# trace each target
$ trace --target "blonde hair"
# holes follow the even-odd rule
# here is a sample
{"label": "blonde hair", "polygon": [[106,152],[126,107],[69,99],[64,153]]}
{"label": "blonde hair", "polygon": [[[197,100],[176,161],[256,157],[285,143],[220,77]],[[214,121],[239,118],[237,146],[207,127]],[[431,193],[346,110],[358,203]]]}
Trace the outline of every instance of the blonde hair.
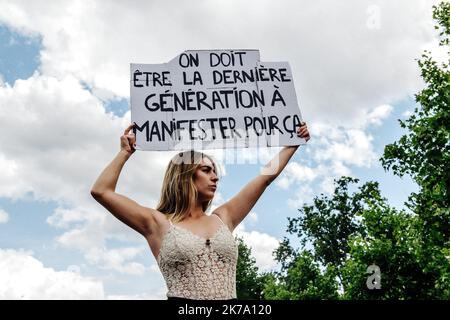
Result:
{"label": "blonde hair", "polygon": [[[171,221],[178,222],[182,220],[189,214],[189,210],[195,203],[197,199],[198,193],[194,183],[194,174],[196,170],[201,164],[203,158],[208,158],[212,163],[217,173],[216,165],[211,157],[201,152],[191,150],[179,153],[172,158],[167,167],[163,181],[160,200],[156,208],[159,211],[168,216]],[[212,200],[203,203],[203,210],[206,211],[211,204]]]}

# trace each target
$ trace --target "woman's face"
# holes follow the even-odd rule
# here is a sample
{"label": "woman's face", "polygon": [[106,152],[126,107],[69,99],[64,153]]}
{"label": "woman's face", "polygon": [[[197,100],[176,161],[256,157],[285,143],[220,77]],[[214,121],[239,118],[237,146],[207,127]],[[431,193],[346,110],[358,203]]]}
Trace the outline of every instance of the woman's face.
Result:
{"label": "woman's face", "polygon": [[214,196],[215,192],[217,188],[218,177],[217,177],[213,162],[207,157],[203,157],[200,166],[196,170],[194,174],[194,183],[196,187],[198,192],[198,196],[201,201],[207,201],[211,200]]}

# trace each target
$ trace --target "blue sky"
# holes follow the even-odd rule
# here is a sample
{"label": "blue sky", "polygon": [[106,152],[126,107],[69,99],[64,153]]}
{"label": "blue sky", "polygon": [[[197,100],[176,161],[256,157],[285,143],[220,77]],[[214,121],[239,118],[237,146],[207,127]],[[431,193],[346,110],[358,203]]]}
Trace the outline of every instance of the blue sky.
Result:
{"label": "blue sky", "polygon": [[[353,15],[349,7],[340,8],[348,20],[330,14],[342,27],[336,33],[354,29],[353,22],[360,28],[351,38],[342,33],[342,39],[331,44],[335,51],[328,53],[319,37],[304,30],[307,23],[281,29],[281,40],[269,29],[267,39],[282,48],[267,47],[263,39],[250,41],[246,32],[254,32],[253,27],[238,19],[245,33],[238,42],[227,36],[235,30],[225,30],[218,24],[213,31],[220,35],[217,41],[195,32],[204,25],[200,22],[190,24],[193,12],[173,13],[186,20],[171,25],[167,31],[167,37],[175,37],[180,26],[189,26],[186,34],[197,36],[187,41],[178,35],[179,44],[169,48],[137,45],[129,26],[114,26],[114,15],[120,15],[118,8],[110,7],[94,14],[81,4],[48,4],[48,10],[69,10],[67,20],[54,20],[51,15],[24,21],[0,14],[0,74],[2,81],[0,100],[2,123],[21,121],[31,129],[8,135],[0,143],[0,164],[6,168],[0,181],[0,210],[8,217],[0,226],[0,249],[4,261],[10,261],[9,272],[15,264],[26,266],[10,276],[12,280],[26,273],[39,278],[42,284],[74,287],[70,292],[35,292],[31,286],[20,284],[21,297],[74,298],[164,298],[165,286],[155,267],[155,261],[144,241],[112,218],[86,194],[94,180],[118,149],[119,136],[130,120],[127,80],[129,62],[159,63],[169,60],[183,48],[246,47],[261,48],[261,54],[267,61],[288,60],[293,70],[302,113],[310,128],[312,140],[300,148],[291,160],[292,166],[270,186],[237,231],[252,248],[259,266],[264,269],[275,267],[269,253],[284,235],[288,216],[295,216],[299,205],[310,202],[313,196],[330,190],[329,180],[345,172],[364,181],[376,180],[391,204],[399,208],[416,187],[408,177],[398,178],[383,170],[378,160],[385,145],[398,139],[403,133],[397,121],[416,106],[412,95],[422,86],[414,59],[423,48],[433,48],[435,41],[433,30],[428,30],[431,12],[421,12],[431,6],[424,1],[406,10],[404,16],[394,22],[396,15],[409,5],[405,2],[393,5],[375,1],[379,22],[372,22],[374,9],[366,10],[372,3],[360,4],[361,16]],[[154,205],[157,198],[162,172],[169,154],[142,151],[126,164],[117,189],[145,205]],[[259,173],[260,164],[225,164],[226,173],[220,183],[217,205],[230,198],[247,182]],[[283,44],[298,31],[309,46],[290,47]],[[101,33],[106,25],[126,39],[117,47],[110,33]],[[406,34],[401,34],[402,27],[418,19],[424,22]],[[265,2],[254,19],[263,19],[271,7]],[[324,39],[335,39],[334,31],[327,27],[322,34]],[[18,4],[16,9],[31,15],[37,8],[29,8]],[[5,13],[17,4],[0,3]],[[60,126],[47,132],[46,120]],[[168,5],[157,10],[164,16],[171,10]],[[91,32],[98,29],[103,36],[96,41]],[[320,3],[309,8],[325,10],[326,4]],[[146,36],[156,42],[161,34],[155,33]],[[241,3],[236,10],[248,10],[247,6]],[[279,7],[288,10],[291,5],[284,2]],[[18,298],[11,289],[6,297]],[[226,16],[220,15],[218,21],[226,21]],[[103,12],[111,12],[112,17],[106,17]],[[61,28],[53,33],[52,25]],[[419,29],[426,35],[416,36]],[[17,145],[9,141],[17,138]],[[273,155],[278,149],[268,150]],[[78,23],[84,27],[76,30]],[[203,10],[212,10],[208,5]]]}

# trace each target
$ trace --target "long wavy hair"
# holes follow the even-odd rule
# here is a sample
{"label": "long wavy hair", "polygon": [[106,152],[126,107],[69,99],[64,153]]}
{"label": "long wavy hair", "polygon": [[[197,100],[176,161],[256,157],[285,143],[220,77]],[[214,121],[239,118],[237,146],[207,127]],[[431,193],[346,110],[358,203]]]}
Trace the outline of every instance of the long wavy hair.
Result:
{"label": "long wavy hair", "polygon": [[[201,152],[191,150],[179,153],[172,158],[167,167],[163,181],[160,200],[156,208],[160,212],[169,216],[168,218],[173,222],[178,222],[182,220],[189,214],[189,210],[195,203],[199,194],[194,183],[194,174],[196,170],[201,164],[203,158],[208,158],[212,163],[216,172],[218,172],[215,162],[211,157]],[[203,210],[205,211],[210,207],[212,200],[203,202]]]}

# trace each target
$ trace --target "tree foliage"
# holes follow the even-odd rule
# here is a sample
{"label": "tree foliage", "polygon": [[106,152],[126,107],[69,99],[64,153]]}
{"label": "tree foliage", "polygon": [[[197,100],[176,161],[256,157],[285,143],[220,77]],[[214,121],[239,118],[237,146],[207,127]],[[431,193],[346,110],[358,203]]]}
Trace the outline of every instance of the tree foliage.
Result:
{"label": "tree foliage", "polygon": [[[291,236],[284,238],[274,254],[281,267],[280,271],[270,273],[258,278],[256,269],[245,267],[250,272],[244,273],[250,289],[249,297],[272,299],[450,299],[450,197],[449,193],[450,179],[450,82],[449,63],[436,63],[429,52],[425,51],[418,63],[425,86],[415,97],[418,106],[407,120],[399,120],[401,127],[408,131],[399,140],[386,146],[381,162],[385,169],[398,176],[408,175],[418,184],[419,191],[411,194],[406,204],[409,211],[399,210],[389,205],[387,199],[381,196],[377,182],[367,182],[357,188],[358,179],[343,177],[335,181],[336,188],[332,195],[314,197],[312,204],[301,207],[297,217],[288,219],[287,233]],[[450,3],[443,2],[433,8],[433,14],[440,36],[440,45],[449,50],[450,20]],[[372,289],[368,284],[371,275],[368,271],[368,266],[378,266],[381,277],[381,289]],[[299,240],[299,248],[294,248],[290,241]],[[257,284],[249,278],[260,280]]]}
{"label": "tree foliage", "polygon": [[[417,216],[418,239],[420,244],[418,256],[423,272],[429,276],[426,284],[427,297],[437,297],[450,296],[450,264],[449,260],[450,234],[450,137],[450,82],[449,61],[439,64],[431,58],[431,53],[426,51],[418,62],[421,71],[421,75],[426,85],[424,89],[416,95],[416,101],[420,106],[416,108],[414,113],[405,121],[399,121],[401,126],[407,129],[408,133],[392,144],[387,145],[381,161],[385,169],[392,170],[394,174],[401,176],[410,175],[415,181],[419,187],[419,191],[410,195],[407,205]],[[433,17],[439,24],[435,27],[440,33],[440,45],[449,50],[450,26],[450,3],[444,2],[434,8]]]}
{"label": "tree foliage", "polygon": [[256,265],[256,261],[251,255],[251,250],[244,242],[242,238],[236,238],[238,245],[238,252],[239,252],[237,265],[236,272],[236,291],[238,299],[249,300],[259,300],[263,298],[263,291],[265,280],[265,275],[260,275],[258,272],[258,268]]}

